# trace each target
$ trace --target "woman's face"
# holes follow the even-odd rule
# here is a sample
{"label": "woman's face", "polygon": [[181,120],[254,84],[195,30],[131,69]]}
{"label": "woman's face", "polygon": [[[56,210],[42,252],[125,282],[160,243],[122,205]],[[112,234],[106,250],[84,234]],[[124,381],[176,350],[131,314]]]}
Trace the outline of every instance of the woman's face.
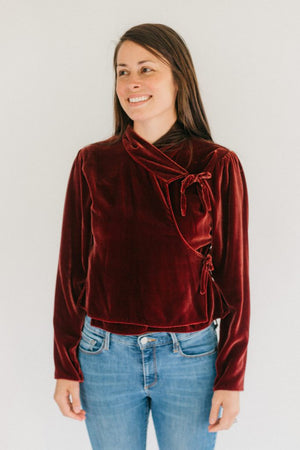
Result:
{"label": "woman's face", "polygon": [[153,125],[157,124],[161,127],[165,125],[167,129],[174,123],[177,117],[175,103],[177,93],[177,89],[170,66],[159,59],[143,47],[131,41],[125,41],[120,47],[117,55],[116,80],[116,92],[121,105],[124,110],[129,117],[135,124],[139,122],[144,125],[147,125],[147,121]]}

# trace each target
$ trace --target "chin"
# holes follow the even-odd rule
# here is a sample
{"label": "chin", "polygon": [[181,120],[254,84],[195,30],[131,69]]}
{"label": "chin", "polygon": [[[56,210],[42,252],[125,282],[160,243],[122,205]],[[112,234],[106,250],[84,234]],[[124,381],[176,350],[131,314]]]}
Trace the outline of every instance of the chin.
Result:
{"label": "chin", "polygon": [[126,111],[126,113],[131,120],[135,122],[141,122],[146,121],[150,119],[152,118],[150,117],[144,116],[140,114],[141,115],[137,114],[131,114],[129,115]]}

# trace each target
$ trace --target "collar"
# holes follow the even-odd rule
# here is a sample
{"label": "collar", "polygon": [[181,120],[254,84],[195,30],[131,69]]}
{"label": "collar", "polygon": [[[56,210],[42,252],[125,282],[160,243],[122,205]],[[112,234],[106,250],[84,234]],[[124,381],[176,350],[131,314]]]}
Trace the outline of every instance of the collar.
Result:
{"label": "collar", "polygon": [[[181,196],[180,204],[181,206],[181,213],[184,217],[187,208],[185,190],[193,183],[197,182],[197,190],[202,201],[203,205],[206,210],[211,210],[211,204],[210,199],[211,191],[207,179],[211,178],[211,173],[206,171],[194,174],[189,172],[156,146],[147,141],[135,132],[131,124],[128,124],[126,129],[122,137],[122,141],[125,149],[133,160],[150,172],[168,184],[178,179],[182,179],[180,188]],[[165,149],[171,146],[166,145]]]}
{"label": "collar", "polygon": [[[122,137],[123,144],[126,150],[135,161],[149,171],[154,173],[159,178],[168,183],[187,175],[189,172],[183,167],[177,163],[159,148],[147,141],[135,132],[132,126],[129,123]],[[165,149],[171,148],[171,145],[166,145]]]}

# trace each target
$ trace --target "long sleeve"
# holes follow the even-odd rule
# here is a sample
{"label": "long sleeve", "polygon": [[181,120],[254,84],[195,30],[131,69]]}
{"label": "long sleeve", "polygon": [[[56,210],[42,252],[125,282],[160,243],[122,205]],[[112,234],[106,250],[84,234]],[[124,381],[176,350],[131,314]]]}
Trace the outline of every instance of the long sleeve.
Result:
{"label": "long sleeve", "polygon": [[248,195],[245,177],[242,166],[237,156],[233,151],[229,151],[219,162],[218,172],[216,177],[214,219],[212,253],[214,269],[213,276],[224,296],[224,300],[228,307],[228,314],[221,319],[218,352],[216,363],[217,374],[215,379],[214,390],[222,389],[229,390],[244,390],[244,383],[249,335],[250,313],[249,265],[248,252]]}
{"label": "long sleeve", "polygon": [[85,283],[88,265],[88,258],[91,241],[90,214],[90,199],[88,185],[82,170],[82,151],[79,150],[72,166],[68,182],[64,206],[57,274],[55,292],[53,323],[54,327],[54,349],[55,379],[60,378],[83,381],[83,377],[77,357],[77,347],[79,343],[85,312],[82,306],[85,300]]}

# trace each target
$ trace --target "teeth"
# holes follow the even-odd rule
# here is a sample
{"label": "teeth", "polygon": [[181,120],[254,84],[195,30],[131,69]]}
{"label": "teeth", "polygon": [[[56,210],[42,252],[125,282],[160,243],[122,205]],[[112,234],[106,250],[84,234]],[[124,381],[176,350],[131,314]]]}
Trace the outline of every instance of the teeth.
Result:
{"label": "teeth", "polygon": [[151,97],[149,96],[142,96],[144,97],[129,98],[129,102],[133,103],[136,102],[144,101],[148,99],[149,98]]}

